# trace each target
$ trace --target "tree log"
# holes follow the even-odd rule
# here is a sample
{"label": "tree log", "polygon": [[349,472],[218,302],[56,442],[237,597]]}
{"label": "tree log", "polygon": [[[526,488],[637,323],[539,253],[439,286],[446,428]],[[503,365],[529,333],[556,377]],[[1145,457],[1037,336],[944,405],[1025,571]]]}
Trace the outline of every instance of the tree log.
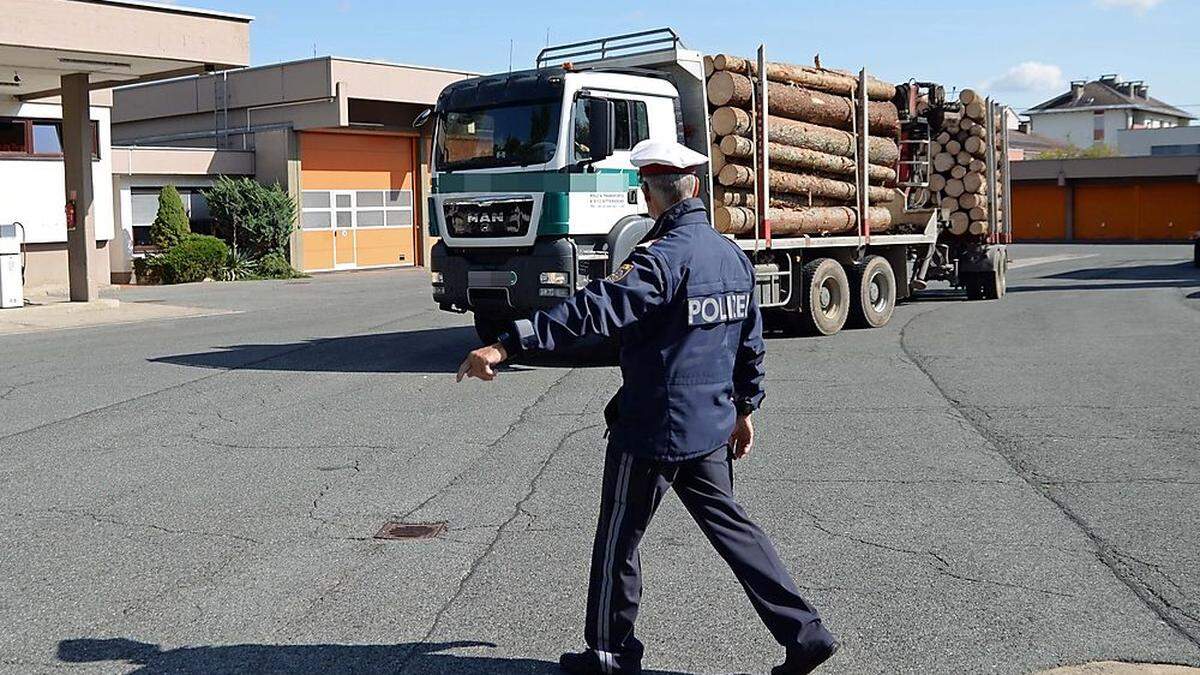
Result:
{"label": "tree log", "polygon": [[976,100],[964,106],[964,115],[969,118],[978,123],[984,122],[986,108],[982,100]]}
{"label": "tree log", "polygon": [[[840,206],[786,209],[772,208],[768,211],[773,236],[839,234],[854,232],[858,230],[857,214],[855,208]],[[714,226],[718,231],[727,234],[748,234],[753,233],[756,223],[753,209],[745,207],[720,207],[715,209]],[[891,227],[891,214],[886,208],[872,207],[866,210],[872,233],[885,232]]]}
{"label": "tree log", "polygon": [[959,126],[960,130],[969,133],[971,129],[975,128],[979,126],[977,122],[968,117],[964,117],[959,120]]}
{"label": "tree log", "polygon": [[963,179],[963,185],[966,192],[973,193],[981,193],[985,188],[985,176],[981,173],[968,173]]}
{"label": "tree log", "polygon": [[961,143],[957,140],[951,140],[944,145],[944,150],[949,154],[956,156],[962,149]]}
{"label": "tree log", "polygon": [[974,221],[969,223],[968,231],[974,235],[982,235],[987,233],[988,229],[988,224],[984,221]]}
{"label": "tree log", "polygon": [[947,181],[945,192],[948,196],[957,198],[963,194],[964,188],[962,181],[958,179],[952,179]]}
{"label": "tree log", "polygon": [[986,169],[986,165],[984,161],[979,159],[973,159],[968,165],[968,171],[973,172],[982,172]]}
{"label": "tree log", "polygon": [[942,198],[939,204],[939,208],[944,212],[945,217],[949,218],[949,214],[959,209],[959,203],[958,198],[947,196]]}
{"label": "tree log", "polygon": [[[792,195],[776,192],[771,195],[770,206],[776,208],[806,208],[816,206],[837,206],[844,205],[844,200],[839,200],[816,197],[810,198],[806,195]],[[742,206],[755,208],[757,203],[753,191],[714,185],[714,200],[718,206]]]}
{"label": "tree log", "polygon": [[986,220],[987,216],[987,209],[981,206],[975,206],[968,211],[969,218],[973,221],[977,221]]}
{"label": "tree log", "polygon": [[[849,132],[770,115],[768,122],[771,142],[846,157],[855,157],[855,135]],[[753,132],[753,118],[749,112],[735,107],[722,107],[713,112],[711,119],[712,129],[723,138],[730,136],[748,138]],[[892,166],[899,160],[899,150],[896,142],[890,139],[872,136],[868,138],[868,162],[884,166]],[[729,141],[722,138],[723,150],[730,155],[734,144],[739,141]]]}
{"label": "tree log", "polygon": [[943,131],[935,138],[936,142],[944,146],[948,144],[952,140],[952,136],[947,131]]}
{"label": "tree log", "polygon": [[709,55],[703,56],[703,65],[704,75],[706,79],[712,75],[715,72],[714,57]]}
{"label": "tree log", "polygon": [[967,213],[960,211],[954,211],[949,218],[951,233],[958,235],[966,233],[969,225],[969,219]]}
{"label": "tree log", "polygon": [[934,192],[942,191],[944,189],[946,182],[946,178],[941,174],[936,174],[936,173],[929,177],[929,189]]}
{"label": "tree log", "polygon": [[959,91],[958,101],[964,105],[970,105],[979,98],[977,92],[969,88]]}
{"label": "tree log", "polygon": [[[857,91],[858,77],[850,73],[822,68],[802,66],[776,62],[767,62],[767,80],[798,85],[817,90],[844,95]],[[757,62],[732,55],[719,54],[712,56],[712,63],[715,70],[726,70],[740,74],[757,76]],[[867,76],[867,93],[869,100],[890,101],[895,95],[895,85]]]}
{"label": "tree log", "polygon": [[[812,170],[825,173],[854,176],[856,169],[855,161],[847,157],[771,142],[768,148],[770,164]],[[753,145],[750,139],[734,136],[728,136],[722,139],[720,150],[731,159],[749,159],[754,156]],[[868,164],[868,177],[869,181],[886,182],[894,181],[897,177],[895,170],[889,167]],[[714,166],[714,173],[718,171]]]}
{"label": "tree log", "polygon": [[[810,194],[814,196],[851,201],[856,199],[856,189],[853,183],[829,178],[772,169],[769,176],[769,183],[771,190],[798,195]],[[751,167],[734,164],[727,164],[722,170],[718,177],[720,184],[726,187],[754,188],[755,172]],[[868,198],[871,203],[889,202],[894,198],[894,192],[886,188],[870,186],[868,190]]]}
{"label": "tree log", "polygon": [[[769,110],[770,114],[836,128],[849,129],[854,127],[854,107],[850,98],[795,86],[780,86],[771,90]],[[753,87],[748,77],[729,71],[717,71],[708,81],[708,100],[715,106],[749,107],[752,97]],[[892,102],[871,102],[868,106],[868,121],[869,133],[893,137],[899,132],[898,110]]]}
{"label": "tree log", "polygon": [[957,154],[956,159],[957,163],[965,168],[969,164],[973,157],[968,151],[962,150]]}
{"label": "tree log", "polygon": [[974,136],[970,136],[963,145],[964,150],[975,157],[982,157],[986,150],[986,142],[981,138]]}
{"label": "tree log", "polygon": [[934,168],[937,172],[942,173],[949,171],[955,164],[955,156],[947,152],[937,154],[933,159],[933,164]]}
{"label": "tree log", "polygon": [[949,173],[951,178],[958,179],[962,179],[967,173],[967,168],[963,166],[957,164],[952,167]]}
{"label": "tree log", "polygon": [[722,151],[718,144],[714,143],[710,145],[710,166],[711,170],[714,174],[718,173],[724,167],[727,162],[726,155]]}

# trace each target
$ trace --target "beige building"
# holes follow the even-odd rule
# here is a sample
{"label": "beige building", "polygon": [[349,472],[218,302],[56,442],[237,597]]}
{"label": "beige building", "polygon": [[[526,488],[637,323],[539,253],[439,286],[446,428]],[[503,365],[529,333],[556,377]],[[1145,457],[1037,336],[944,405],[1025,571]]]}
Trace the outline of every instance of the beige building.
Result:
{"label": "beige building", "polygon": [[[299,227],[292,240],[291,255],[294,266],[307,271],[317,271],[421,264],[426,254],[423,205],[429,182],[430,127],[414,128],[413,121],[420,112],[434,104],[442,88],[470,73],[332,57],[320,58],[214,73],[117,89],[113,95],[112,143],[136,149],[168,147],[206,149],[237,164],[236,170],[226,171],[215,164],[207,176],[176,172],[168,166],[130,182],[131,200],[140,191],[146,204],[152,187],[169,182],[189,188],[206,184],[218,173],[242,173],[252,159],[252,175],[262,182],[285,185],[301,207]],[[127,236],[133,243],[146,212],[131,202]],[[193,220],[202,205],[190,196]]]}
{"label": "beige building", "polygon": [[113,152],[110,136],[110,89],[115,86],[245,65],[249,62],[249,17],[171,5],[119,0],[4,0],[4,20],[0,22],[0,186],[0,223],[21,222],[25,289],[68,289],[73,300],[93,299],[96,286],[109,282],[116,235],[112,186]]}

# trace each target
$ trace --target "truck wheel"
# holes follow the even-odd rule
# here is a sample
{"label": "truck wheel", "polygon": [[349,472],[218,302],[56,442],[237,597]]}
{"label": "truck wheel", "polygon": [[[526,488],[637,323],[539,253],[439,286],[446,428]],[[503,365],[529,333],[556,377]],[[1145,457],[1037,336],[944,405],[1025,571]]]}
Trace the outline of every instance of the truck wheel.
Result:
{"label": "truck wheel", "polygon": [[985,298],[984,285],[982,278],[983,274],[972,272],[971,273],[961,274],[960,279],[965,289],[968,300],[973,301],[981,300]]}
{"label": "truck wheel", "polygon": [[487,345],[493,344],[497,339],[498,335],[508,329],[508,322],[475,314],[474,317],[474,324],[476,332],[482,344]]}
{"label": "truck wheel", "polygon": [[888,323],[894,311],[896,299],[896,282],[893,269],[886,259],[880,256],[872,255],[850,268],[851,297],[849,321],[853,326],[867,328],[879,328]]}
{"label": "truck wheel", "polygon": [[831,335],[837,333],[844,325],[848,317],[851,292],[848,278],[842,266],[831,258],[819,258],[806,264],[803,269],[803,278],[805,295],[804,322],[806,327],[823,335]]}
{"label": "truck wheel", "polygon": [[989,256],[992,260],[992,272],[980,275],[983,285],[983,296],[988,299],[1001,299],[1006,293],[1007,255],[1005,249],[993,249]]}

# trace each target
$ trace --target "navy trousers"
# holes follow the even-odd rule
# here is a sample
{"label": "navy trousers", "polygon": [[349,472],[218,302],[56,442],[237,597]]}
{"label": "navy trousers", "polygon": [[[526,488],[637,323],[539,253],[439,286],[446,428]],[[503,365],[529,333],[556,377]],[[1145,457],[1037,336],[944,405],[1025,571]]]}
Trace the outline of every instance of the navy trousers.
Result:
{"label": "navy trousers", "polygon": [[638,544],[668,488],[673,488],[706,537],[730,567],[756,611],[777,642],[791,652],[801,654],[833,642],[816,611],[800,595],[767,536],[752,522],[733,496],[732,459],[726,447],[698,459],[675,463],[656,462],[611,449],[606,453],[600,514],[592,553],[585,633],[586,644],[598,655],[607,672],[639,666],[644,648],[635,635],[634,626],[642,591]]}

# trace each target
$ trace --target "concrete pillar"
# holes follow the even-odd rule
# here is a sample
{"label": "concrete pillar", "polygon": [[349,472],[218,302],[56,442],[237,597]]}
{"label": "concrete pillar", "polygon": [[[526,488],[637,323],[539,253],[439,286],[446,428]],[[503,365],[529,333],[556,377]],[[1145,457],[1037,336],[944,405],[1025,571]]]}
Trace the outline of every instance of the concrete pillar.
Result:
{"label": "concrete pillar", "polygon": [[66,200],[75,200],[75,227],[68,223],[67,240],[70,298],[74,302],[87,302],[97,298],[97,286],[91,274],[96,245],[92,171],[92,136],[90,120],[90,101],[89,78],[87,72],[61,76],[63,125],[63,144]]}

